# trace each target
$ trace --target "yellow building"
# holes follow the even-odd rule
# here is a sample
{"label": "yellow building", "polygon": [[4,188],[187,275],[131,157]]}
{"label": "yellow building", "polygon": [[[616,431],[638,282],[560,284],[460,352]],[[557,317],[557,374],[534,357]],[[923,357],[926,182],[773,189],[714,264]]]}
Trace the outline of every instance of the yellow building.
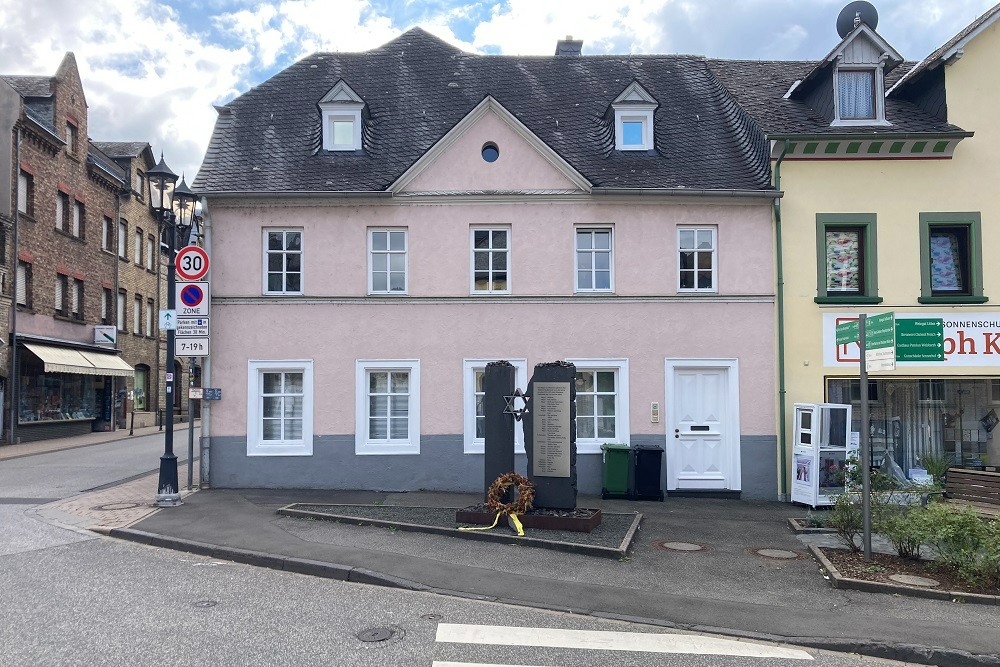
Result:
{"label": "yellow building", "polygon": [[[835,324],[865,314],[894,312],[897,319],[939,318],[943,321],[944,361],[898,361],[895,370],[871,374],[868,389],[873,464],[907,475],[933,461],[975,466],[1000,464],[1000,449],[992,436],[1000,406],[1000,148],[1000,75],[1000,4],[919,63],[907,63],[860,15],[826,59],[816,63],[745,63],[742,71],[717,63],[716,74],[760,124],[770,147],[775,184],[785,195],[775,206],[779,286],[779,434],[782,439],[781,494],[789,493],[795,432],[794,402],[860,403],[858,344],[836,345]],[[859,412],[854,410],[851,431],[861,431]]]}

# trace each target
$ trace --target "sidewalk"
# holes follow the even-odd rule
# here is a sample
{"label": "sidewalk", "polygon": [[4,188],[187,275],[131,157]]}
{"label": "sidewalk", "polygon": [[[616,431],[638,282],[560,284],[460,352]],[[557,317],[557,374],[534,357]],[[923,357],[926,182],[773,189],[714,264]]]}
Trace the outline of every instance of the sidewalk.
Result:
{"label": "sidewalk", "polygon": [[[806,544],[787,530],[785,519],[802,511],[795,506],[777,503],[700,499],[669,499],[663,503],[634,503],[582,497],[579,505],[614,512],[641,511],[645,517],[630,557],[619,562],[514,545],[460,541],[441,536],[276,516],[275,509],[291,502],[387,504],[461,507],[478,499],[466,494],[248,490],[206,490],[187,497],[183,506],[152,513],[123,530],[101,530],[118,537],[250,563],[337,578],[676,627],[767,639],[925,664],[1000,665],[1000,612],[994,607],[832,589],[819,573],[817,564],[806,554]],[[654,544],[663,541],[684,541],[705,546],[697,552],[665,551]],[[799,557],[789,560],[768,560],[755,552],[762,548],[795,551]]]}
{"label": "sidewalk", "polygon": [[[0,461],[51,452],[90,446],[104,443],[162,433],[159,427],[154,426],[143,428],[136,428],[131,436],[128,429],[120,429],[109,432],[94,432],[82,435],[11,445],[0,446]],[[175,434],[180,430],[186,431],[188,427],[188,422],[174,425]],[[195,428],[200,427],[200,419],[194,419]]]}

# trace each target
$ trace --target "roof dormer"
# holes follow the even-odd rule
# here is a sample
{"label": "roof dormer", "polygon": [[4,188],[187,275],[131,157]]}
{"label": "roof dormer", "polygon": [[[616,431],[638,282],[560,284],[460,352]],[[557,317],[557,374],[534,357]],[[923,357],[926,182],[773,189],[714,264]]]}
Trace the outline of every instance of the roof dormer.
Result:
{"label": "roof dormer", "polygon": [[884,102],[885,94],[884,77],[886,72],[903,62],[902,56],[867,24],[859,22],[856,26],[828,56],[827,61],[833,63],[834,118],[831,125],[838,126],[861,125],[886,125]]}
{"label": "roof dormer", "polygon": [[319,102],[322,122],[322,150],[335,151],[356,151],[362,149],[362,112],[365,106],[364,100],[341,79]]}
{"label": "roof dormer", "polygon": [[653,117],[655,109],[660,105],[639,83],[634,81],[612,102],[615,119],[615,149],[623,151],[645,151],[654,149]]}

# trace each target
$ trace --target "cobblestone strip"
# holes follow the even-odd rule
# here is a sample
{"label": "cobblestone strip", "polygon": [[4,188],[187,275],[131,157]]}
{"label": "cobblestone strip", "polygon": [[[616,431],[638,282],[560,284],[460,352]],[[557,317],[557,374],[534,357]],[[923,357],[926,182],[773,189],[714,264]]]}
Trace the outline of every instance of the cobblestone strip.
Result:
{"label": "cobblestone strip", "polygon": [[[125,528],[134,524],[160,510],[154,503],[158,472],[152,472],[145,476],[111,488],[79,495],[35,508],[33,512],[45,521],[68,527],[91,530],[104,533],[113,528]],[[197,491],[197,486],[191,491],[187,491],[184,486],[187,474],[187,464],[178,464],[178,474],[182,487],[180,494],[182,499]],[[194,480],[199,478],[199,461],[195,461]]]}

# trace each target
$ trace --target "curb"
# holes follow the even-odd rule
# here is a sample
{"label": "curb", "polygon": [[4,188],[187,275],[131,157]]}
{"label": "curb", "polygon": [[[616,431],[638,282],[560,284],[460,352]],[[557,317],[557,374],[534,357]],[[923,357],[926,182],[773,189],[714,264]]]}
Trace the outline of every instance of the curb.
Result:
{"label": "curb", "polygon": [[801,535],[804,534],[833,534],[837,532],[834,529],[818,527],[812,527],[804,525],[801,519],[795,518],[788,518],[787,522],[793,533]]}
{"label": "curb", "polygon": [[708,633],[740,639],[787,644],[842,653],[849,653],[925,665],[948,665],[952,667],[967,667],[1000,666],[1000,655],[975,654],[955,649],[946,649],[913,644],[894,644],[870,640],[814,637],[790,637],[710,626],[682,624],[660,619],[638,617],[590,609],[570,608],[558,605],[472,594],[460,591],[430,587],[420,583],[365,569],[320,561],[263,553],[164,536],[139,530],[114,528],[96,531],[114,538],[273,569],[343,581],[389,587],[478,601],[493,602],[628,622],[686,631]]}
{"label": "curb", "polygon": [[[352,525],[391,528],[412,532],[420,532],[456,538],[533,547],[592,556],[619,559],[626,557],[643,518],[642,513],[635,513],[634,518],[618,547],[597,546],[556,540],[548,540],[535,537],[520,537],[498,533],[462,531],[452,528],[387,520],[358,517],[347,514],[338,514],[297,509],[296,506],[304,503],[294,503],[277,509],[277,514],[292,518],[306,518],[329,521],[335,521]],[[335,505],[329,507],[345,507]]]}
{"label": "curb", "polygon": [[962,603],[969,603],[996,606],[1000,606],[1000,596],[925,588],[856,579],[844,576],[839,571],[825,555],[820,547],[810,544],[809,549],[811,553],[819,562],[821,566],[829,575],[829,579],[833,588],[859,590],[867,592],[897,595]]}

